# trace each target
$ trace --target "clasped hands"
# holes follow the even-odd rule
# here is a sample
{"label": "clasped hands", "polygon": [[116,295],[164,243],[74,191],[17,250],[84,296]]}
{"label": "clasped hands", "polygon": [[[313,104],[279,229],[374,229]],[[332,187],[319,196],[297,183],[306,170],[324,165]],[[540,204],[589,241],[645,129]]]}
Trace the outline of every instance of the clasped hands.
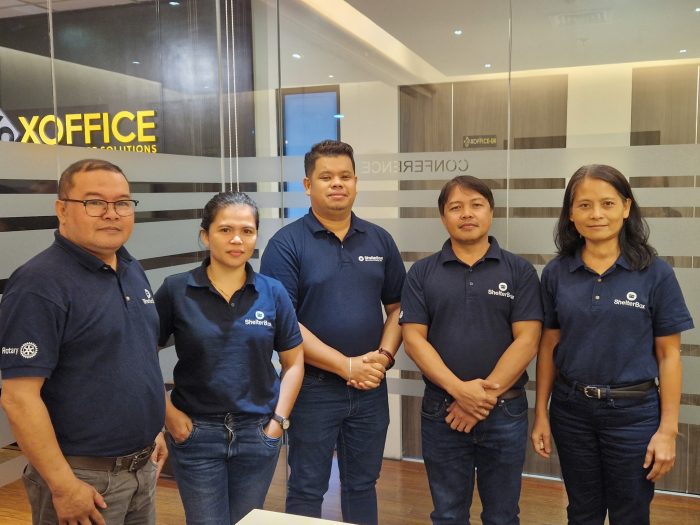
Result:
{"label": "clasped hands", "polygon": [[360,390],[370,390],[379,386],[384,378],[389,361],[387,357],[376,351],[371,351],[363,355],[349,358],[347,359],[348,373],[347,385]]}
{"label": "clasped hands", "polygon": [[467,433],[480,421],[486,419],[498,401],[495,391],[501,387],[497,384],[483,379],[477,379],[469,381],[462,381],[457,389],[451,392],[454,400],[447,409],[448,413],[444,420],[454,430]]}

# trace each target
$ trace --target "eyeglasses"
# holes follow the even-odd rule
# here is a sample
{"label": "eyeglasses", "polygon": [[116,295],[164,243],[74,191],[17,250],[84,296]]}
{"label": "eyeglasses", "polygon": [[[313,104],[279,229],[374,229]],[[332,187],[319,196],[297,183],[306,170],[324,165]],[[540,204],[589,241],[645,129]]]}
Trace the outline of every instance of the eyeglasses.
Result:
{"label": "eyeglasses", "polygon": [[139,201],[127,199],[115,201],[107,201],[99,199],[78,200],[65,198],[60,200],[66,202],[82,203],[88,216],[93,217],[101,217],[108,212],[109,204],[112,204],[116,213],[122,217],[127,217],[133,215],[135,208]]}

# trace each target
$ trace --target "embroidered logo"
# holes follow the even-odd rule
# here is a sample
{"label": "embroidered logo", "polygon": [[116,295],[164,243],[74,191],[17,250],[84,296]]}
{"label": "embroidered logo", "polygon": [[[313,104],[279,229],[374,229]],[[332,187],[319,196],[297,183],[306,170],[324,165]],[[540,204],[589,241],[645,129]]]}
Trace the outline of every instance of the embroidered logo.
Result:
{"label": "embroidered logo", "polygon": [[511,300],[515,299],[514,295],[509,292],[507,283],[501,282],[498,286],[498,291],[492,289],[488,289],[487,293],[490,295],[500,296],[501,297],[505,297]]}
{"label": "embroidered logo", "polygon": [[36,356],[38,352],[38,347],[35,343],[31,342],[27,342],[20,346],[19,351],[20,355],[26,359],[30,359]]}
{"label": "embroidered logo", "polygon": [[358,255],[358,261],[361,262],[383,262],[384,257],[383,256],[379,256],[365,255],[364,256],[360,255],[359,257]]}
{"label": "embroidered logo", "polygon": [[143,305],[144,304],[154,304],[155,302],[150,291],[148,289],[144,289],[145,294],[145,298],[142,298]]}
{"label": "embroidered logo", "polygon": [[624,300],[618,299],[614,299],[613,302],[614,305],[626,306],[636,308],[643,310],[646,309],[646,305],[641,303],[637,301],[638,296],[636,292],[632,291],[628,291],[626,294],[626,299]]}
{"label": "embroidered logo", "polygon": [[255,319],[245,319],[244,324],[248,326],[249,325],[272,327],[272,323],[266,319],[265,320],[265,315],[263,311],[259,310],[255,312]]}

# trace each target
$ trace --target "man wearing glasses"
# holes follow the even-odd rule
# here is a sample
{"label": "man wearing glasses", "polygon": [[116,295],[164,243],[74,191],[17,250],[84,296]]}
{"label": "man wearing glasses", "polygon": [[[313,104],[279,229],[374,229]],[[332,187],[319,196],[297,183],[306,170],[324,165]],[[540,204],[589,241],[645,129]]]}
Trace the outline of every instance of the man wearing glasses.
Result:
{"label": "man wearing glasses", "polygon": [[61,174],[55,208],[59,223],[53,244],[14,272],[8,281],[0,305],[0,367],[3,379],[1,400],[17,441],[29,462],[23,477],[33,512],[33,524],[155,524],[154,490],[158,472],[167,454],[160,431],[164,420],[164,389],[157,356],[158,320],[149,283],[142,268],[123,246],[133,230],[135,201],[131,199],[129,185],[120,168],[106,161],[89,159],[74,163]]}

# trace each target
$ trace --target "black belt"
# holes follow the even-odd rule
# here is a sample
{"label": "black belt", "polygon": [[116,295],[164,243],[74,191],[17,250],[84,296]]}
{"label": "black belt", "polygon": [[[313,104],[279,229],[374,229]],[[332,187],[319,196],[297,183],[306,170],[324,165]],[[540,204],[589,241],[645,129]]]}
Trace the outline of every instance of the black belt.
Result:
{"label": "black belt", "polygon": [[116,473],[123,471],[133,472],[138,470],[147,464],[155,448],[155,443],[143,449],[128,455],[116,457],[67,456],[65,458],[72,468],[90,470],[109,471]]}
{"label": "black belt", "polygon": [[566,385],[573,388],[577,391],[581,392],[587,397],[593,399],[639,398],[644,396],[648,391],[657,386],[655,380],[650,380],[636,384],[624,386],[585,385],[581,383],[571,381],[563,376],[559,375],[558,379]]}
{"label": "black belt", "polygon": [[517,398],[525,394],[525,390],[521,388],[517,388],[515,389],[511,389],[504,392],[499,396],[498,395],[498,400],[509,400]]}

